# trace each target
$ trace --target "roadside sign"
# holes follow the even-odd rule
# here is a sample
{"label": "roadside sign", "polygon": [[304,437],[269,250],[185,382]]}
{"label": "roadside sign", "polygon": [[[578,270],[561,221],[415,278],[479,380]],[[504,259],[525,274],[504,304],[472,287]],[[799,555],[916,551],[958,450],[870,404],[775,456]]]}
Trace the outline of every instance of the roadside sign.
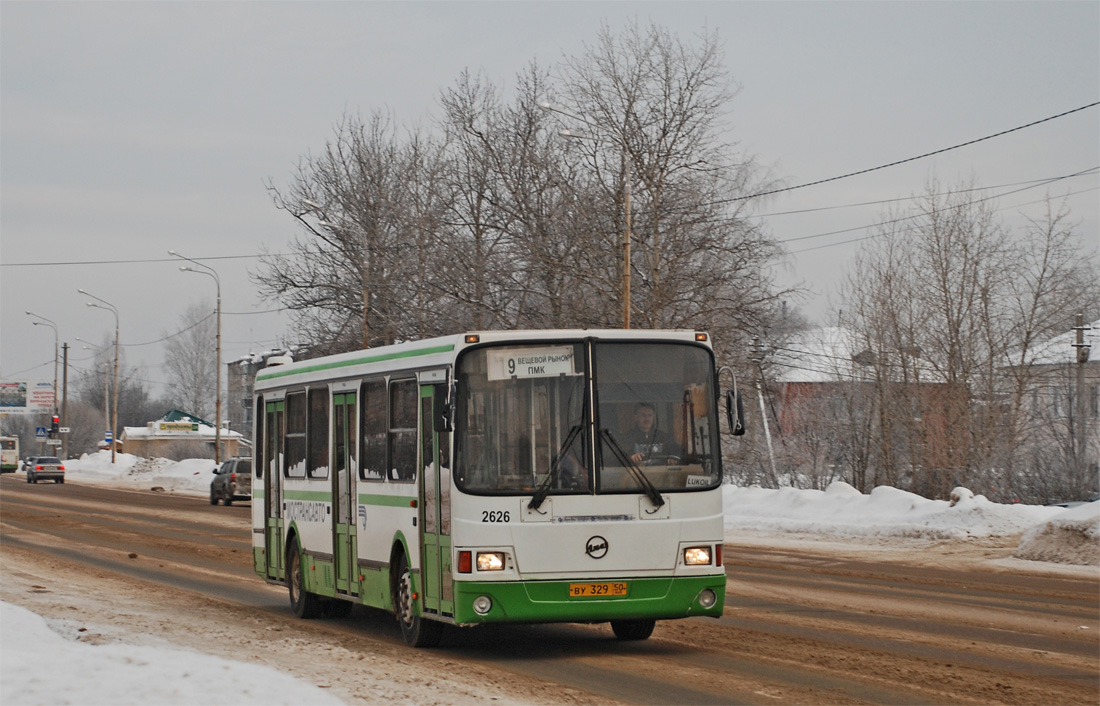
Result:
{"label": "roadside sign", "polygon": [[112,431],[109,429],[105,431],[105,436],[104,438],[106,442],[111,442],[112,440],[113,435]]}
{"label": "roadside sign", "polygon": [[70,428],[68,427],[60,427],[59,429],[59,433],[66,434],[70,433]]}
{"label": "roadside sign", "polygon": [[40,441],[46,438],[47,434],[46,428],[41,426],[37,427],[35,433],[36,439]]}
{"label": "roadside sign", "polygon": [[63,442],[61,439],[52,438],[45,440],[46,445],[53,446],[61,446]]}

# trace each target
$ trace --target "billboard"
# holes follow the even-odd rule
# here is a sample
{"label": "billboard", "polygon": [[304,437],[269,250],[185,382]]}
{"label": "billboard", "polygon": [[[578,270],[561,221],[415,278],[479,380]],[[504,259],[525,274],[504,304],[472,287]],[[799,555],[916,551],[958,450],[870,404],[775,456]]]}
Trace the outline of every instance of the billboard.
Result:
{"label": "billboard", "polygon": [[55,401],[55,393],[53,381],[23,381],[0,381],[0,414],[34,414],[49,413],[54,409]]}

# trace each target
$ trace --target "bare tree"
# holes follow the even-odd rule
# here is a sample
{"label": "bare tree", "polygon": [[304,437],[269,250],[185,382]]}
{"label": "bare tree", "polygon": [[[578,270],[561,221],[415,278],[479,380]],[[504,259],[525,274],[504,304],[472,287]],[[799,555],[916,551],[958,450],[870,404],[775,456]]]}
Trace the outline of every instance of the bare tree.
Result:
{"label": "bare tree", "polygon": [[[141,370],[126,363],[125,348],[120,352],[118,386],[118,412],[119,436],[124,427],[144,426],[150,421],[157,419],[171,408],[170,402],[151,398],[146,380],[142,376]],[[114,359],[113,335],[105,335],[101,347],[83,368],[74,364],[75,375],[74,384],[78,401],[97,411],[104,410],[105,402],[113,418],[113,402],[115,394],[113,365]],[[109,428],[110,424],[101,412],[98,425],[105,425],[104,429]]]}
{"label": "bare tree", "polygon": [[315,355],[392,342],[392,334],[380,318],[385,312],[397,309],[393,288],[401,272],[393,267],[403,253],[401,205],[395,201],[406,173],[400,161],[400,146],[391,117],[376,112],[368,121],[346,115],[321,156],[304,159],[290,188],[283,194],[270,182],[268,188],[277,207],[288,212],[301,225],[303,233],[290,244],[290,256],[266,254],[252,276],[263,294],[280,300],[296,314],[296,326]]}
{"label": "bare tree", "polygon": [[993,204],[968,183],[946,192],[933,180],[905,214],[892,214],[882,223],[876,240],[862,252],[848,282],[846,300],[866,347],[878,395],[879,480],[935,497],[945,497],[956,484],[977,485],[993,497],[1015,496],[1013,480],[1027,461],[1019,451],[1026,437],[1025,397],[1034,378],[1028,364],[1037,343],[1064,327],[1079,306],[1097,300],[1087,283],[1095,281],[1095,267],[1082,255],[1077,236],[1067,224],[1068,211],[1049,208],[1046,220],[1034,222],[1018,237],[1007,231],[993,215]]}
{"label": "bare tree", "polygon": [[[569,59],[563,67],[559,92],[564,102],[596,133],[585,154],[602,191],[618,201],[624,195],[623,179],[637,180],[641,188],[633,191],[631,278],[640,286],[631,287],[632,307],[646,327],[705,327],[725,329],[722,321],[759,333],[769,308],[779,296],[764,275],[764,264],[778,256],[777,245],[746,218],[753,192],[767,189],[753,160],[720,139],[729,105],[735,95],[716,33],[702,33],[691,43],[684,43],[660,27],[633,24],[616,36],[604,25],[595,42],[583,55]],[[608,247],[619,239],[623,224],[616,220],[612,233],[604,233],[604,250],[619,255],[606,268],[616,274],[615,287],[622,272],[621,249]]]}
{"label": "bare tree", "polygon": [[217,361],[216,354],[216,314],[213,304],[207,300],[190,304],[180,317],[180,332],[167,340],[165,347],[165,365],[169,380],[169,399],[175,407],[205,419],[214,419],[216,400]]}
{"label": "bare tree", "polygon": [[[398,131],[390,116],[376,113],[365,119],[345,116],[321,156],[304,158],[289,188],[268,187],[277,206],[295,218],[301,229],[287,256],[266,255],[252,276],[265,296],[279,299],[296,313],[295,327],[314,355],[456,330],[618,325],[621,318],[625,177],[639,185],[639,227],[632,243],[639,253],[630,270],[640,283],[631,300],[643,326],[710,329],[732,352],[778,311],[778,296],[768,273],[780,249],[747,218],[753,189],[764,188],[753,162],[720,140],[723,113],[733,96],[714,34],[686,44],[653,25],[643,31],[635,25],[617,37],[604,28],[594,49],[566,63],[556,80],[533,64],[518,77],[510,98],[482,77],[464,73],[441,96],[440,136],[422,129]],[[556,133],[561,124],[537,107],[540,96],[561,95],[591,119],[597,141],[565,142]]]}

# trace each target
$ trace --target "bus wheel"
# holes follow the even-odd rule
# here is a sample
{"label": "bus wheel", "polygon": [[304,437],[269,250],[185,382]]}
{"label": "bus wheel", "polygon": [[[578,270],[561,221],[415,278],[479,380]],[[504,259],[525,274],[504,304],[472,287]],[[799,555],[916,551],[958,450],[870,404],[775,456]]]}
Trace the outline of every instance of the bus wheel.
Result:
{"label": "bus wheel", "polygon": [[650,637],[655,627],[656,621],[651,619],[638,619],[634,620],[614,620],[610,621],[613,632],[618,639],[623,641],[634,640],[644,640]]}
{"label": "bus wheel", "polygon": [[406,557],[402,553],[397,564],[397,581],[394,599],[394,609],[407,645],[418,648],[438,646],[441,637],[442,626],[439,622],[425,619],[416,613],[411,571]]}
{"label": "bus wheel", "polygon": [[305,619],[312,619],[320,616],[322,607],[321,601],[316,595],[304,590],[304,580],[301,556],[296,539],[292,540],[287,553],[287,567],[289,596],[292,610],[297,617]]}

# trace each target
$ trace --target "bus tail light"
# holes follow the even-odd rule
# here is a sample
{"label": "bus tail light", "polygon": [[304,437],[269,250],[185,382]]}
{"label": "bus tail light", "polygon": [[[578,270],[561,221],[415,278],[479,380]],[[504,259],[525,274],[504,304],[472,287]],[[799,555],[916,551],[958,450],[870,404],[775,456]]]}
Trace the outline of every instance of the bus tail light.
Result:
{"label": "bus tail light", "polygon": [[468,574],[472,572],[472,555],[471,551],[460,551],[458,554],[458,562],[457,569],[458,573]]}
{"label": "bus tail light", "polygon": [[719,567],[723,566],[723,559],[722,546],[723,545],[719,544],[715,546],[715,565]]}

